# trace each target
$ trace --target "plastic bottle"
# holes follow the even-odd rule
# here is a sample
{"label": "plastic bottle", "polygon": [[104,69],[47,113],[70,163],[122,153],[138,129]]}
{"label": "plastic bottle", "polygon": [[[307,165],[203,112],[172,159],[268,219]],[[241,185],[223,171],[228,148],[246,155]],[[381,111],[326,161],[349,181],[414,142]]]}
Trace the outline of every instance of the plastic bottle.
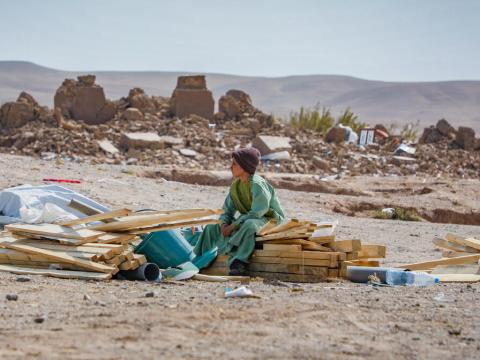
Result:
{"label": "plastic bottle", "polygon": [[405,285],[406,283],[406,271],[398,269],[390,269],[386,271],[385,276],[385,283],[389,285]]}
{"label": "plastic bottle", "polygon": [[410,272],[405,272],[405,284],[408,286],[428,286],[433,285],[439,282],[439,278],[436,277],[426,273],[421,272],[409,271]]}

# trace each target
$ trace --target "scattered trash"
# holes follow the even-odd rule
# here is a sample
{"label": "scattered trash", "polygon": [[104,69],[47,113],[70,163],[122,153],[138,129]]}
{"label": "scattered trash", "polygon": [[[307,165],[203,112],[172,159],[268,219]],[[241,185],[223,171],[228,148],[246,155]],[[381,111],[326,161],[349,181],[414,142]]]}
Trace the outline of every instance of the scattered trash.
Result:
{"label": "scattered trash", "polygon": [[442,303],[451,303],[455,301],[452,299],[447,298],[443,292],[439,292],[441,293],[436,294],[433,298],[434,301]]}
{"label": "scattered trash", "polygon": [[258,296],[253,294],[253,293],[248,287],[244,286],[241,286],[234,289],[230,288],[226,288],[225,291],[225,298],[242,297],[261,298]]}

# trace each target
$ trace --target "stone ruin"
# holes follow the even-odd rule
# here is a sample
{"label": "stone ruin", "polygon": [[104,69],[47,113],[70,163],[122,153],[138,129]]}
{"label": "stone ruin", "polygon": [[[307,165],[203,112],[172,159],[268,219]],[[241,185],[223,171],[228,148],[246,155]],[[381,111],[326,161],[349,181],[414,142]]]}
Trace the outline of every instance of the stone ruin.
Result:
{"label": "stone ruin", "polygon": [[[5,103],[0,109],[0,152],[36,156],[45,159],[57,159],[95,163],[180,166],[191,169],[227,169],[233,148],[252,145],[258,147],[263,155],[275,159],[275,154],[288,152],[288,156],[263,162],[262,170],[292,173],[315,174],[319,176],[353,176],[365,174],[378,176],[424,174],[462,178],[477,178],[480,174],[480,150],[479,142],[472,129],[461,127],[455,130],[445,119],[425,130],[413,156],[395,156],[394,152],[399,145],[391,135],[387,141],[368,145],[361,149],[354,144],[345,143],[345,130],[324,136],[313,130],[299,129],[277,121],[254,106],[249,95],[241,90],[230,90],[219,99],[219,112],[213,114],[213,99],[203,76],[180,76],[172,98],[149,96],[140,88],[132,88],[127,96],[112,102],[106,99],[102,88],[95,84],[95,77],[86,75],[74,80],[65,80],[56,93],[54,110],[40,106],[28,93],[22,93],[16,101]],[[377,125],[375,129],[386,131]]]}
{"label": "stone ruin", "polygon": [[77,76],[78,81],[71,79],[66,79],[63,83],[57,90],[54,97],[54,107],[60,109],[63,116],[70,119],[81,120],[88,124],[100,124],[112,119],[116,112],[116,107],[114,103],[106,99],[104,91],[102,87],[95,84],[96,77],[93,75]]}
{"label": "stone ruin", "polygon": [[205,76],[201,75],[197,75],[195,76],[180,76],[177,80],[177,85],[172,94],[170,101],[171,110],[173,115],[182,118],[191,115],[196,115],[212,121],[214,117],[214,99],[211,91],[207,89]]}

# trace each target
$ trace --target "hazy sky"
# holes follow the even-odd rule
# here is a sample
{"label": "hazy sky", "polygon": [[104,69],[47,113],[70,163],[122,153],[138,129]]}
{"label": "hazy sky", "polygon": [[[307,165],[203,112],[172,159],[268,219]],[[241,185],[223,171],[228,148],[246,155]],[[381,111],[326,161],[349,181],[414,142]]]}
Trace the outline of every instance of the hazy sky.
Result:
{"label": "hazy sky", "polygon": [[313,0],[167,0],[0,0],[0,60],[25,60],[62,70],[157,70],[211,72],[263,76],[281,76],[297,74],[341,74],[376,80],[421,81],[464,79],[480,80],[480,0],[333,0],[329,1]]}

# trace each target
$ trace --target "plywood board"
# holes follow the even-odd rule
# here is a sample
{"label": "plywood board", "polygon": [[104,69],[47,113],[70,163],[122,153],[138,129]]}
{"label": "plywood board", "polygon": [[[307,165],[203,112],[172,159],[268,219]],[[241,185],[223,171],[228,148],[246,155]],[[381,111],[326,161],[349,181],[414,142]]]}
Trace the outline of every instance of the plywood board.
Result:
{"label": "plywood board", "polygon": [[66,221],[59,223],[59,225],[71,227],[77,225],[100,221],[102,220],[116,218],[116,217],[127,216],[133,212],[129,209],[124,208],[108,212],[102,213],[81,218],[73,220]]}
{"label": "plywood board", "polygon": [[149,233],[159,231],[163,231],[173,229],[188,227],[198,226],[203,225],[216,224],[220,223],[218,219],[200,219],[196,220],[188,221],[172,223],[151,227],[127,231],[129,233],[137,235]]}
{"label": "plywood board", "polygon": [[476,250],[480,250],[480,240],[473,238],[465,238],[451,234],[447,234],[445,237],[446,240],[465,246],[476,249]]}
{"label": "plywood board", "polygon": [[433,238],[433,244],[438,247],[440,248],[454,251],[459,252],[477,253],[480,251],[479,250],[466,246],[464,246],[454,242],[448,241],[444,239],[435,238],[434,240]]}
{"label": "plywood board", "polygon": [[61,270],[43,269],[24,267],[5,265],[0,265],[0,271],[4,272],[8,272],[21,275],[41,275],[67,279],[99,280],[106,280],[110,279],[112,275],[107,273],[89,272],[75,271]]}
{"label": "plywood board", "polygon": [[219,215],[223,213],[223,210],[203,209],[196,211],[188,211],[171,214],[138,215],[120,218],[115,222],[106,224],[92,225],[86,228],[89,229],[103,231],[124,231],[147,227],[152,227],[158,225],[180,221],[182,220],[193,219],[215,215]]}
{"label": "plywood board", "polygon": [[5,229],[12,232],[19,232],[25,234],[29,234],[50,236],[54,237],[57,236],[61,238],[73,239],[85,241],[92,241],[100,237],[103,233],[103,232],[91,230],[85,228],[81,229],[73,229],[68,227],[52,224],[41,224],[37,225],[25,224],[10,224],[5,226]]}
{"label": "plywood board", "polygon": [[4,247],[10,249],[16,250],[22,252],[39,255],[52,260],[52,261],[56,261],[68,263],[85,269],[99,272],[110,273],[114,273],[116,269],[115,267],[105,265],[86,260],[76,258],[66,253],[42,249],[37,248],[29,245],[18,244],[14,241],[9,241],[2,239],[0,243],[0,247]]}

